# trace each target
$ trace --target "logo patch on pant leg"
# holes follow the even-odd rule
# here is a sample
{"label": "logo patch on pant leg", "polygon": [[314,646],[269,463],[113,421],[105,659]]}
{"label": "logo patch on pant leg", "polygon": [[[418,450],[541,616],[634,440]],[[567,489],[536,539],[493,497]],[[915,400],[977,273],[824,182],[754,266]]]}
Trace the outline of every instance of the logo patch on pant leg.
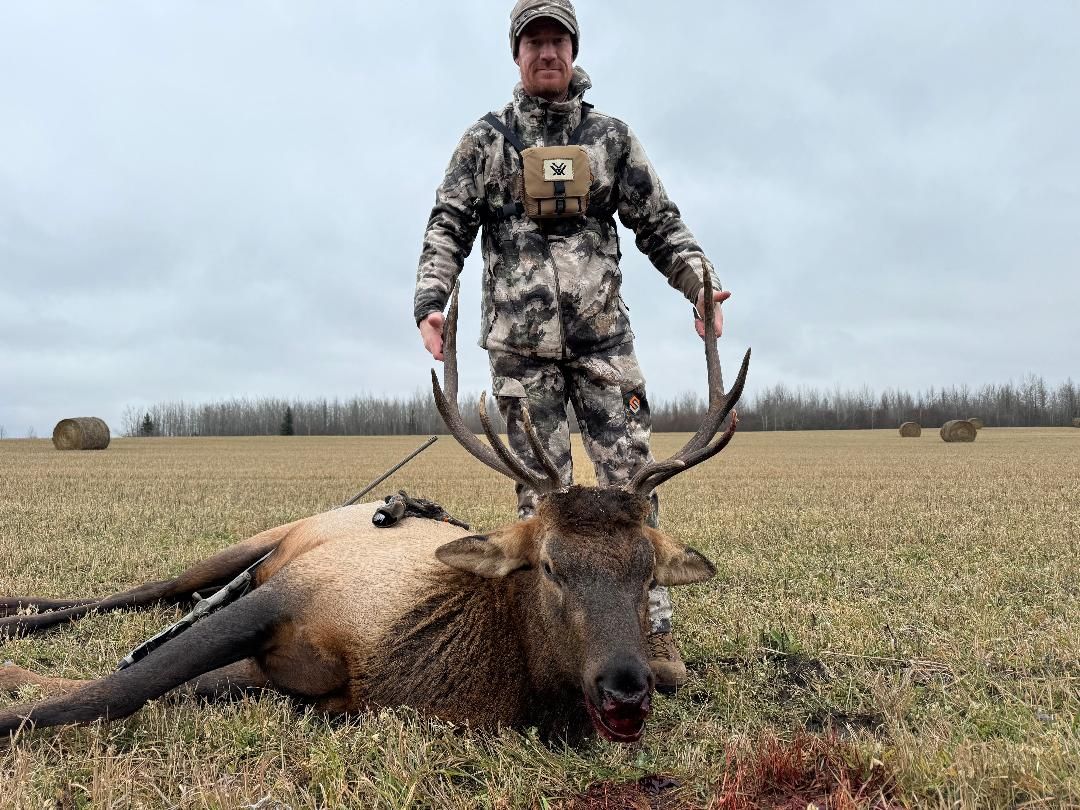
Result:
{"label": "logo patch on pant leg", "polygon": [[641,396],[635,392],[629,392],[624,396],[626,408],[630,414],[637,415],[641,410],[643,404]]}

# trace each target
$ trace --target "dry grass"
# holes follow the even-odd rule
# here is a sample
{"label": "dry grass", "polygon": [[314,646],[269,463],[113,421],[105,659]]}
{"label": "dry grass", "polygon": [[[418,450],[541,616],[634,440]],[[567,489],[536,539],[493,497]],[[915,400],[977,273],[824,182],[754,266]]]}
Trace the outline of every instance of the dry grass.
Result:
{"label": "dry grass", "polygon": [[[397,710],[335,723],[276,698],[219,706],[160,701],[122,723],[31,733],[0,753],[0,807],[559,807],[617,793],[651,774],[669,775],[678,786],[641,806],[750,807],[755,794],[784,807],[795,785],[823,805],[1080,806],[1080,498],[1080,432],[1069,429],[993,430],[971,446],[924,440],[897,443],[890,431],[740,435],[717,460],[677,478],[661,492],[664,528],[709,554],[721,572],[707,585],[676,589],[676,630],[692,672],[692,684],[674,698],[660,698],[645,742],[628,748],[598,742],[578,749],[549,748],[528,734],[476,735]],[[117,440],[106,453],[59,454],[45,441],[0,441],[0,594],[96,595],[178,572],[193,561],[260,529],[336,505],[418,443],[420,439],[273,439]],[[104,673],[131,647],[177,615],[164,611],[95,617],[42,637],[3,642],[0,656],[42,672],[72,677]],[[508,521],[513,513],[510,487],[445,439],[380,489],[403,487],[432,498],[481,528]],[[657,453],[671,452],[678,437],[659,436]]]}

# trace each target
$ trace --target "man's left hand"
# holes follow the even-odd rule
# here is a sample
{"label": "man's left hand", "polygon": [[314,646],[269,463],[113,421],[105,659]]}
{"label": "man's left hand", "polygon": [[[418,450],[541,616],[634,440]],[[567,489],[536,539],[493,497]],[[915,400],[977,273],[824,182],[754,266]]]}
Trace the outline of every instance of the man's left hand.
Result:
{"label": "man's left hand", "polygon": [[[713,293],[713,298],[716,303],[714,310],[714,317],[715,333],[718,338],[723,334],[723,328],[724,318],[721,304],[732,296],[730,291],[718,291]],[[704,313],[704,290],[702,290],[697,299],[694,325],[698,335],[704,339],[705,335],[705,324],[701,317]]]}

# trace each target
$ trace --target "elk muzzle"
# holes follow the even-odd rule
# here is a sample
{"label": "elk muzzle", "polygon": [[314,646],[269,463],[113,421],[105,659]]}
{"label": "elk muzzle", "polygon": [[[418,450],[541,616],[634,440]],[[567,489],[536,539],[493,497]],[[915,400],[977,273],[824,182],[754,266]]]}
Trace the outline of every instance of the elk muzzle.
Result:
{"label": "elk muzzle", "polygon": [[654,679],[650,668],[640,653],[609,658],[597,667],[586,667],[583,686],[586,708],[595,729],[603,738],[613,742],[627,743],[636,742],[643,735],[647,719],[651,712],[651,696],[654,684]]}

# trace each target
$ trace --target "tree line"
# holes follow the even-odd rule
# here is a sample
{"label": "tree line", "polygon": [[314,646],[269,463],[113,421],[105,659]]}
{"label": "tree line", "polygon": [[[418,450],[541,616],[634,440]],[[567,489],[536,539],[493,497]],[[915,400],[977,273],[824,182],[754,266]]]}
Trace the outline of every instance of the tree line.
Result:
{"label": "tree line", "polygon": [[[894,428],[905,421],[914,421],[931,429],[950,419],[980,417],[987,427],[1068,426],[1080,415],[1080,386],[1070,380],[1052,388],[1041,377],[1029,376],[1019,383],[988,385],[975,389],[962,384],[912,393],[891,388],[878,394],[869,389],[823,391],[813,388],[792,388],[779,383],[744,399],[739,408],[740,430],[794,430]],[[402,435],[447,433],[430,394],[418,392],[408,397],[357,396],[349,399],[292,400],[274,397],[240,398],[197,404],[179,401],[158,403],[148,408],[129,406],[122,417],[122,432],[128,436],[339,435]],[[655,432],[695,431],[706,410],[706,401],[690,392],[671,400],[650,402]],[[471,430],[481,431],[476,405],[479,396],[463,396],[459,408]],[[489,396],[488,411],[498,423],[497,408]]]}

